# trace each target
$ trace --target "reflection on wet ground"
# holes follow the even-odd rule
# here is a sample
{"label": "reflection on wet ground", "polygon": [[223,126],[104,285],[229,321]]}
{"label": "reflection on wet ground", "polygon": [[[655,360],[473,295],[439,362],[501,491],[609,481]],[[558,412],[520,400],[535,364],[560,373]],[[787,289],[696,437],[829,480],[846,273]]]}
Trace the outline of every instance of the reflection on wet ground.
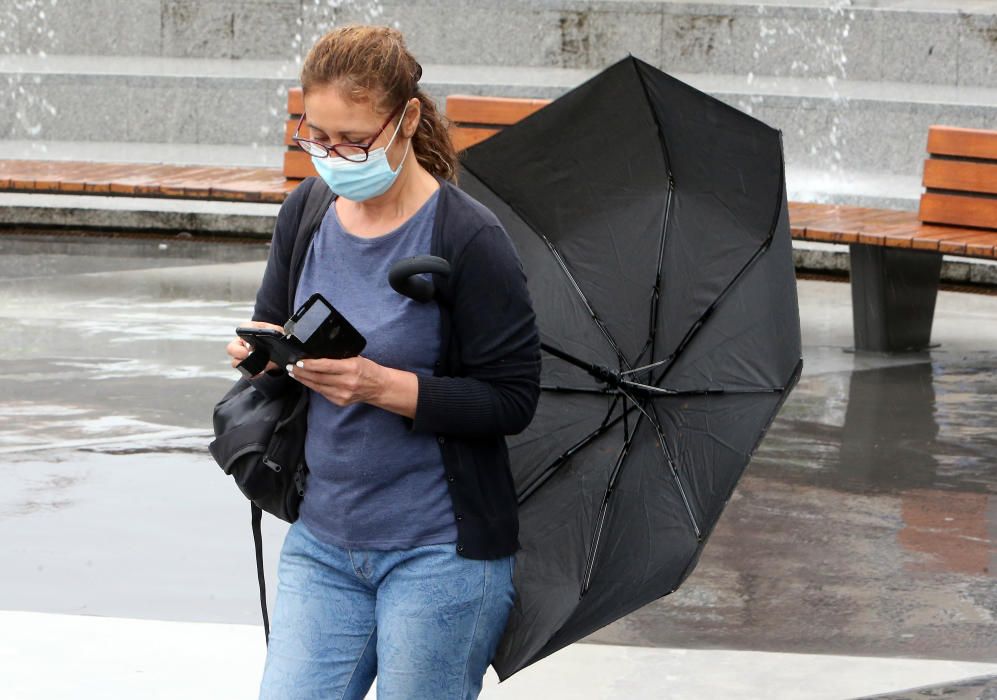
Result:
{"label": "reflection on wet ground", "polygon": [[[637,645],[903,656],[992,661],[997,657],[997,433],[997,297],[940,292],[933,340],[941,345],[929,352],[896,357],[850,353],[850,293],[847,284],[803,280],[799,283],[805,347],[803,375],[746,472],[684,587],[588,637],[588,641]],[[0,594],[7,608],[259,623],[244,501],[205,452],[213,404],[237,376],[223,350],[237,323],[249,319],[266,252],[263,246],[197,251],[165,259],[154,242],[124,255],[110,242],[90,256],[55,251],[38,243],[5,241],[0,252],[0,318],[14,342],[0,359],[4,400],[0,407],[0,550],[13,575],[0,579]],[[198,586],[195,574],[175,572],[175,562],[141,548],[139,533],[181,552],[183,543],[169,544],[179,509],[195,519],[186,527],[230,531],[238,544],[211,545]],[[52,570],[74,577],[74,565],[89,572],[70,590],[50,578]],[[142,588],[141,595],[116,595],[99,585],[108,576],[121,577],[114,589]],[[94,529],[74,521],[74,512],[106,520],[94,545]],[[175,501],[198,475],[206,481],[204,493]],[[275,552],[283,533],[271,527],[267,546]],[[143,521],[140,526],[120,526],[119,511]]]}

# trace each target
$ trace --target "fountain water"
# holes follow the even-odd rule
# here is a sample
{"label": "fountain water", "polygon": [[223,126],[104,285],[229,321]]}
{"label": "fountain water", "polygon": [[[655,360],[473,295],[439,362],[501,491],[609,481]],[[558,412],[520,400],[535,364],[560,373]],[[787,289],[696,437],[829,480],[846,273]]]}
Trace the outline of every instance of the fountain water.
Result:
{"label": "fountain water", "polygon": [[[43,61],[49,53],[57,51],[59,44],[55,30],[49,27],[46,10],[56,7],[58,0],[15,0],[0,9],[0,69],[13,53],[27,54]],[[4,101],[13,108],[4,110],[13,120],[6,124],[0,121],[0,125],[9,133],[17,131],[34,138],[43,135],[43,124],[38,112],[43,111],[54,117],[58,110],[46,98],[30,88],[42,81],[37,73],[30,76],[14,71],[7,70],[2,72],[4,85]],[[38,141],[37,150],[44,154],[48,150],[44,142]],[[46,46],[44,50],[36,46]]]}

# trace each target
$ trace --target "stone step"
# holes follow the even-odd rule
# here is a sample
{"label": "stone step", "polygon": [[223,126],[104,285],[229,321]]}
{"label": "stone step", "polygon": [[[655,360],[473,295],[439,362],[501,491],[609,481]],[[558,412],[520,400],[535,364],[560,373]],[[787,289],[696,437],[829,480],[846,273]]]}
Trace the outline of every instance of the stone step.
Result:
{"label": "stone step", "polygon": [[[782,1],[668,2],[661,0],[506,0],[496,3],[449,0],[271,0],[262,3],[234,0],[105,0],[99,4],[23,2],[0,12],[0,43],[9,53],[186,57],[300,61],[317,38],[335,24],[356,22],[392,24],[404,32],[409,46],[422,63],[601,68],[631,52],[668,71],[695,73],[730,73],[920,83],[997,87],[997,2],[990,0],[793,0]],[[13,0],[0,0],[1,9]]]}
{"label": "stone step", "polygon": [[[0,79],[16,87],[15,110],[0,110],[0,138],[13,140],[201,144],[219,149],[231,144],[258,149],[281,145],[288,88],[297,84],[294,68],[289,62],[142,57],[52,56],[0,56]],[[854,171],[913,176],[922,172],[928,128],[933,124],[990,129],[997,123],[997,88],[763,76],[673,73],[675,77],[783,131],[787,163],[797,167],[834,173]],[[457,93],[554,98],[592,76],[595,70],[514,66],[426,65],[422,85],[442,105],[447,95]]]}

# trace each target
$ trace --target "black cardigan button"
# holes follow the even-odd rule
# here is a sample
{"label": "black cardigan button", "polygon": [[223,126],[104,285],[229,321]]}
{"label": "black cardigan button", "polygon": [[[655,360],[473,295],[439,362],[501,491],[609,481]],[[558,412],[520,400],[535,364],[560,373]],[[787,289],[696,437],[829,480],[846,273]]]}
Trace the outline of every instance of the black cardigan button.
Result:
{"label": "black cardigan button", "polygon": [[448,481],[450,482],[454,482],[455,481],[455,477],[453,475],[449,475],[448,477]]}
{"label": "black cardigan button", "polygon": [[457,550],[458,552],[462,552],[464,548],[463,545],[458,544],[457,546]]}
{"label": "black cardigan button", "polygon": [[459,514],[456,515],[456,520],[459,521],[463,520],[463,515]]}
{"label": "black cardigan button", "polygon": [[441,445],[442,444],[446,441],[445,440],[444,436],[438,436],[438,441]]}

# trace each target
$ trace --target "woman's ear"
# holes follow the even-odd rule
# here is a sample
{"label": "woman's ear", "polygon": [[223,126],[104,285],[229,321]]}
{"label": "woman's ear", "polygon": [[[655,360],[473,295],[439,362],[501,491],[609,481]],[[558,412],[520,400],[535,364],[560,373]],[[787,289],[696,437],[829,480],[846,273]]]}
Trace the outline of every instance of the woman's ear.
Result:
{"label": "woman's ear", "polygon": [[406,109],[402,128],[403,135],[407,138],[412,138],[416,132],[421,119],[421,102],[418,97],[410,97],[408,108]]}

